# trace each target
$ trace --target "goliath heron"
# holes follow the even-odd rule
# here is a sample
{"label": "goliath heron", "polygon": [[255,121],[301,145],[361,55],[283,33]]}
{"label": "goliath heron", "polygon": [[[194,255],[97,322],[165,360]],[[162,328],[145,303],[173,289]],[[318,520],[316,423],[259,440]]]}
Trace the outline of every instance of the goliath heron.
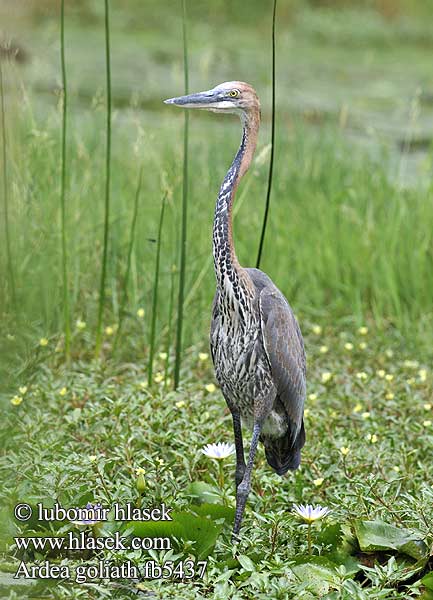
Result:
{"label": "goliath heron", "polygon": [[[280,476],[299,467],[301,450],[305,442],[303,411],[306,388],[306,365],[303,339],[296,319],[285,297],[266,274],[256,268],[244,268],[238,262],[232,237],[232,209],[236,188],[250,165],[255,150],[260,120],[260,103],[255,90],[245,82],[234,81],[221,84],[211,90],[166,100],[166,104],[173,104],[186,108],[198,108],[220,113],[235,113],[239,115],[243,126],[241,144],[220,188],[216,204],[213,226],[213,253],[217,287],[213,304],[210,343],[216,378],[232,415],[236,452],[236,510],[232,539],[237,539],[251,484],[251,474],[259,440],[263,443],[268,463]],[[241,422],[252,428],[252,438],[248,459],[245,464]]]}

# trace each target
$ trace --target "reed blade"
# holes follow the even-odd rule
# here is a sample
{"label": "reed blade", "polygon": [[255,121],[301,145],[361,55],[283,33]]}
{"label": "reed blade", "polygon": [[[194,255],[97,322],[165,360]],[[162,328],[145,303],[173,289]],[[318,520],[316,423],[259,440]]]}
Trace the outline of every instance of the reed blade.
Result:
{"label": "reed blade", "polygon": [[4,96],[4,89],[2,65],[0,59],[0,87],[1,109],[2,137],[2,152],[3,174],[3,190],[4,212],[4,227],[6,251],[7,268],[13,309],[17,314],[16,294],[16,290],[14,273],[10,237],[9,212],[9,196],[8,173],[7,141],[6,126],[6,110]]}
{"label": "reed blade", "polygon": [[[183,312],[184,306],[185,276],[187,241],[187,220],[188,198],[188,140],[189,118],[188,111],[185,110],[184,120],[183,170],[182,212],[181,225],[179,284],[177,319],[175,360],[174,373],[174,390],[179,386],[182,351]],[[185,95],[189,94],[188,52],[187,43],[187,25],[186,0],[182,0],[183,45],[184,71],[184,81]]]}
{"label": "reed blade", "polygon": [[103,252],[99,296],[98,315],[96,335],[95,354],[96,359],[99,356],[102,343],[102,336],[103,314],[104,309],[108,251],[109,231],[110,203],[111,156],[111,63],[110,40],[109,0],[104,0],[105,12],[105,46],[106,68],[106,93],[107,103],[106,126],[106,154],[105,158],[106,168],[104,205],[104,221]]}
{"label": "reed blade", "polygon": [[262,253],[267,225],[271,194],[272,187],[274,158],[275,136],[275,56],[275,28],[276,16],[277,0],[274,0],[273,8],[272,27],[272,103],[271,126],[271,149],[269,170],[267,191],[264,216],[263,221],[256,264],[256,268],[260,267]]}
{"label": "reed blade", "polygon": [[151,385],[153,374],[153,365],[155,349],[156,322],[158,307],[158,291],[160,267],[161,245],[162,233],[166,200],[168,194],[164,194],[161,207],[158,231],[157,248],[156,255],[154,280],[152,300],[151,326],[149,344],[148,376],[148,384]]}
{"label": "reed blade", "polygon": [[63,300],[63,310],[65,345],[65,355],[68,362],[70,361],[71,343],[71,333],[70,314],[69,289],[67,243],[66,220],[65,194],[66,186],[66,150],[67,128],[67,104],[68,100],[67,91],[67,79],[65,55],[65,40],[64,31],[65,19],[64,0],[61,0],[60,39],[60,43],[62,86],[62,129],[61,152],[60,211],[61,221],[60,225],[61,229],[61,250],[62,270]]}
{"label": "reed blade", "polygon": [[116,351],[123,323],[123,318],[128,297],[128,288],[131,266],[132,253],[134,244],[139,202],[142,184],[143,167],[141,167],[139,174],[135,195],[133,213],[131,224],[130,233],[127,256],[127,263],[123,287],[123,294],[119,310],[119,317],[118,326],[113,344],[113,355]]}

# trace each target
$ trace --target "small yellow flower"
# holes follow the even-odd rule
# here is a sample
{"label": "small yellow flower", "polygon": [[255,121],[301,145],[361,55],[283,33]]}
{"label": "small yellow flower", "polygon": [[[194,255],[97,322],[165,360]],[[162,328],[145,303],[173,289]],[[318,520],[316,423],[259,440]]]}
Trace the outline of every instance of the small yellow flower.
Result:
{"label": "small yellow flower", "polygon": [[385,354],[388,358],[392,358],[394,355],[394,354],[393,350],[389,349],[388,348],[385,352]]}
{"label": "small yellow flower", "polygon": [[393,380],[394,379],[394,375],[390,374],[386,374],[385,376],[385,380],[389,382]]}
{"label": "small yellow flower", "polygon": [[215,392],[216,388],[216,386],[212,383],[205,385],[205,389],[208,393],[212,393]]}
{"label": "small yellow flower", "polygon": [[389,400],[390,400],[394,399],[395,396],[393,392],[387,392],[385,396],[386,399]]}
{"label": "small yellow flower", "polygon": [[39,345],[43,347],[47,346],[49,342],[47,338],[44,337],[39,340]]}
{"label": "small yellow flower", "polygon": [[310,393],[308,396],[308,400],[313,401],[317,400],[318,396],[316,393]]}
{"label": "small yellow flower", "polygon": [[428,411],[431,410],[432,406],[432,404],[430,403],[425,403],[423,406],[424,409]]}
{"label": "small yellow flower", "polygon": [[166,360],[168,356],[169,355],[165,352],[160,352],[159,354],[159,358],[162,360]]}
{"label": "small yellow flower", "polygon": [[365,350],[367,348],[368,344],[365,342],[360,342],[358,346],[360,348],[358,349]]}
{"label": "small yellow flower", "polygon": [[320,353],[324,354],[328,352],[329,348],[325,345],[322,345],[319,349]]}
{"label": "small yellow flower", "polygon": [[377,443],[378,439],[376,434],[368,434],[366,437],[366,439],[372,443],[372,444]]}
{"label": "small yellow flower", "polygon": [[427,420],[423,421],[423,426],[426,427],[430,427],[432,425],[432,421],[430,420]]}
{"label": "small yellow flower", "polygon": [[28,390],[28,387],[26,386],[20,386],[19,389],[19,391],[21,395],[25,395]]}
{"label": "small yellow flower", "polygon": [[348,447],[346,447],[342,446],[344,447],[340,447],[340,451],[343,456],[347,456],[349,454],[350,450],[350,448]]}
{"label": "small yellow flower", "polygon": [[114,328],[111,326],[107,326],[105,329],[105,333],[108,337],[109,336],[113,335],[114,331]]}
{"label": "small yellow flower", "polygon": [[158,458],[157,460],[156,458],[156,462],[161,466],[162,466],[166,463],[165,462],[162,458]]}
{"label": "small yellow flower", "polygon": [[370,412],[366,411],[367,412],[363,412],[361,416],[362,416],[363,419],[368,419],[370,416]]}
{"label": "small yellow flower", "polygon": [[367,335],[368,333],[368,328],[366,326],[362,326],[358,328],[358,333],[361,335]]}
{"label": "small yellow flower", "polygon": [[333,375],[331,372],[323,372],[321,375],[321,379],[322,383],[327,383],[332,379]]}
{"label": "small yellow flower", "polygon": [[206,353],[200,352],[198,356],[199,360],[203,362],[208,360],[208,354]]}
{"label": "small yellow flower", "polygon": [[409,378],[407,380],[407,384],[409,385],[413,385],[415,382],[416,381],[414,377]]}
{"label": "small yellow flower", "polygon": [[357,379],[365,381],[368,378],[367,373],[363,372],[357,372],[356,375]]}
{"label": "small yellow flower", "polygon": [[92,463],[96,461],[98,457],[95,455],[91,455],[88,457],[90,462],[92,462]]}
{"label": "small yellow flower", "polygon": [[164,378],[162,373],[158,371],[154,377],[155,384],[156,383],[160,383],[162,382]]}
{"label": "small yellow flower", "polygon": [[420,369],[418,373],[420,378],[421,383],[422,382],[425,382],[427,378],[427,370],[425,369]]}
{"label": "small yellow flower", "polygon": [[354,408],[353,411],[355,413],[357,413],[361,411],[362,409],[363,408],[361,403],[357,403]]}
{"label": "small yellow flower", "polygon": [[146,474],[145,473],[145,469],[141,467],[139,467],[135,469],[135,472],[137,476],[142,475]]}
{"label": "small yellow flower", "polygon": [[376,372],[378,376],[378,377],[383,378],[384,378],[386,374],[385,370],[381,369]]}
{"label": "small yellow flower", "polygon": [[307,417],[310,415],[310,410],[311,409],[307,408],[305,409],[304,410],[304,416]]}
{"label": "small yellow flower", "polygon": [[23,399],[21,396],[15,395],[10,401],[12,405],[17,406],[21,404],[23,400]]}
{"label": "small yellow flower", "polygon": [[331,410],[329,414],[330,414],[331,418],[336,418],[337,416],[337,412],[335,410]]}
{"label": "small yellow flower", "polygon": [[313,484],[317,487],[321,486],[323,484],[324,480],[325,479],[321,477],[313,480]]}
{"label": "small yellow flower", "polygon": [[400,472],[400,467],[396,465],[392,467],[394,468],[393,469],[396,473]]}
{"label": "small yellow flower", "polygon": [[186,405],[185,401],[182,400],[177,402],[176,401],[175,406],[180,409],[181,408],[182,408]]}
{"label": "small yellow flower", "polygon": [[348,342],[344,344],[344,348],[349,351],[353,350],[354,346],[352,343]]}
{"label": "small yellow flower", "polygon": [[65,396],[66,395],[68,390],[67,389],[66,387],[62,387],[59,392],[59,393],[61,396]]}
{"label": "small yellow flower", "polygon": [[146,380],[144,380],[139,383],[141,384],[139,384],[142,389],[146,389],[148,386],[148,381]]}
{"label": "small yellow flower", "polygon": [[313,325],[312,330],[315,335],[320,335],[322,332],[322,327],[319,325]]}
{"label": "small yellow flower", "polygon": [[137,313],[138,318],[140,318],[140,319],[144,318],[145,312],[144,308],[138,308]]}
{"label": "small yellow flower", "polygon": [[86,327],[86,322],[80,319],[77,319],[76,324],[76,328],[79,330],[84,330]]}

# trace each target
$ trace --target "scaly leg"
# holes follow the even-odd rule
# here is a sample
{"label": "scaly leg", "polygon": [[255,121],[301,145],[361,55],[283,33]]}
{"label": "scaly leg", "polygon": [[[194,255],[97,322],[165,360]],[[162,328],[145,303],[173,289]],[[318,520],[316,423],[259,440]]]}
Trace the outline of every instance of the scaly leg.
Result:
{"label": "scaly leg", "polygon": [[250,490],[252,469],[262,427],[262,422],[255,421],[253,429],[253,432],[249,455],[243,479],[237,488],[236,505],[236,509],[234,525],[232,537],[232,543],[237,541],[239,538],[238,534],[240,529],[246,503]]}
{"label": "scaly leg", "polygon": [[231,410],[232,414],[234,434],[235,445],[236,451],[236,471],[235,473],[236,489],[242,481],[245,472],[246,466],[244,456],[244,450],[241,426],[240,412],[235,409]]}

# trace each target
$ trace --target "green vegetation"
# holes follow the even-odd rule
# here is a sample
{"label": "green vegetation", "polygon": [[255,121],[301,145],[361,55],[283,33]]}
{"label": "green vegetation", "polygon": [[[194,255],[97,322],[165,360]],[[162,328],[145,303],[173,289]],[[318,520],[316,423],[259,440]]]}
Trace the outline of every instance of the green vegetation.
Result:
{"label": "green vegetation", "polygon": [[[93,502],[157,506],[163,501],[176,512],[176,520],[159,529],[148,523],[134,525],[133,535],[171,535],[180,537],[172,552],[112,551],[69,554],[65,564],[96,563],[102,558],[142,565],[146,559],[177,560],[186,556],[208,558],[207,574],[194,583],[170,581],[118,581],[78,585],[50,583],[51,598],[133,598],[137,589],[154,593],[156,598],[347,598],[370,599],[419,597],[422,590],[421,578],[429,577],[427,563],[433,532],[430,466],[433,435],[431,370],[407,352],[399,350],[399,339],[383,338],[376,330],[307,326],[304,321],[310,368],[306,421],[307,439],[301,468],[283,479],[272,473],[260,448],[240,546],[235,554],[230,544],[234,499],[234,456],[222,462],[222,476],[216,460],[205,457],[201,451],[205,443],[231,440],[231,419],[219,390],[212,386],[213,375],[209,357],[194,348],[189,351],[179,391],[166,392],[163,378],[148,388],[146,370],[135,364],[77,362],[68,368],[46,347],[40,349],[43,365],[34,381],[21,380],[28,389],[15,389],[17,399],[2,421],[2,439],[7,453],[2,506],[3,544],[10,544],[12,536],[64,536],[78,528],[70,523],[14,523],[11,509],[17,501],[52,506],[55,498],[67,508]],[[311,526],[312,555],[308,555],[307,531],[292,509],[293,502],[318,504],[331,508],[329,516]],[[31,592],[35,598],[47,584],[20,580],[10,586],[22,599]],[[82,356],[93,351],[92,342],[82,330],[73,341]],[[117,529],[127,536],[126,524],[107,522],[97,535],[112,535]],[[3,569],[15,573],[17,563],[10,556],[23,557],[22,552],[12,548]],[[158,373],[164,372],[165,355],[156,357]],[[45,555],[29,551],[26,556],[29,563]],[[142,468],[145,472],[138,492],[137,487]]]}
{"label": "green vegetation", "polygon": [[[206,346],[214,284],[211,251],[212,212],[218,188],[240,140],[240,125],[236,120],[203,113],[189,115],[188,170],[182,164],[186,143],[183,112],[163,106],[162,99],[184,93],[185,74],[193,91],[233,78],[249,81],[258,89],[262,103],[262,126],[255,161],[236,194],[234,235],[240,263],[251,267],[256,259],[268,185],[271,131],[272,2],[238,2],[184,3],[188,11],[188,72],[184,72],[182,2],[110,2],[111,112],[107,104],[108,44],[104,3],[93,0],[65,2],[65,43],[60,46],[60,3],[42,0],[7,14],[9,30],[23,63],[3,59],[7,50],[0,48],[2,237],[0,247],[0,362],[3,460],[0,595],[10,598],[135,598],[138,591],[151,592],[158,598],[311,598],[344,599],[433,598],[430,550],[433,539],[431,469],[432,422],[433,229],[431,125],[433,121],[431,66],[432,33],[423,2],[371,2],[365,11],[347,1],[333,7],[301,2],[278,3],[276,18],[276,111],[272,198],[261,266],[289,298],[305,334],[308,359],[307,441],[300,470],[281,480],[269,470],[260,449],[240,546],[235,552],[229,542],[234,500],[232,456],[219,464],[201,454],[203,444],[231,440],[231,419],[214,381]],[[63,536],[77,527],[68,523],[17,523],[11,516],[15,502],[52,504],[57,499],[67,506],[85,506],[87,502],[154,505],[164,502],[176,512],[175,522],[162,531],[178,539],[169,558],[207,557],[207,573],[193,584],[170,581],[99,581],[78,585],[12,580],[18,558],[45,560],[44,552],[23,554],[11,543],[14,535]],[[103,558],[142,564],[147,557],[162,558],[162,553],[106,551],[48,557],[71,565]],[[311,526],[311,555],[307,529],[292,510],[292,503],[328,506],[332,513]],[[176,392],[176,352],[181,338],[184,354]],[[95,533],[129,532],[111,520]],[[180,280],[184,319],[179,337],[178,306]],[[133,526],[137,536],[156,535],[154,530]],[[184,271],[178,259],[186,236]],[[67,114],[64,93],[67,74]]]}

